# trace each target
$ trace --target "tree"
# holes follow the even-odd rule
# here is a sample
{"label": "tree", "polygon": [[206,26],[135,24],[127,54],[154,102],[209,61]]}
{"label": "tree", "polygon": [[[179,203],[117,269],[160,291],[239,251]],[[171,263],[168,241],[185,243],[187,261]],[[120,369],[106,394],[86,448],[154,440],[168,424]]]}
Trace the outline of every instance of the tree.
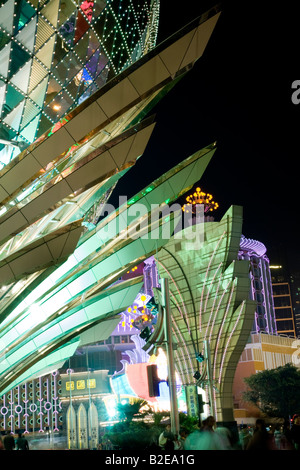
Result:
{"label": "tree", "polygon": [[287,419],[295,413],[300,411],[300,370],[292,364],[288,364],[274,369],[262,371],[252,375],[244,380],[250,389],[243,393],[244,401],[252,403],[265,414],[271,417],[278,417]]}
{"label": "tree", "polygon": [[118,404],[117,407],[121,419],[125,419],[125,421],[130,422],[132,421],[134,416],[141,416],[145,413],[141,413],[140,409],[144,406],[148,404],[146,400],[140,399],[138,399],[133,403]]}

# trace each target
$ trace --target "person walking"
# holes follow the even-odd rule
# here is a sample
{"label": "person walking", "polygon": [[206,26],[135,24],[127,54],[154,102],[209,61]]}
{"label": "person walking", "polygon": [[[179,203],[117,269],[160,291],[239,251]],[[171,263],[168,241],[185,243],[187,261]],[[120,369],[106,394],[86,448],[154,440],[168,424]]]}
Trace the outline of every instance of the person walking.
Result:
{"label": "person walking", "polygon": [[179,434],[180,435],[175,435],[174,446],[174,450],[183,450],[185,441],[188,434],[186,430],[187,429],[181,428]]}
{"label": "person walking", "polygon": [[214,430],[216,423],[215,419],[212,415],[202,421],[202,427],[198,430],[194,431],[188,435],[184,443],[184,450],[227,450],[228,441],[225,445],[224,435],[221,435],[222,431],[219,433]]}
{"label": "person walking", "polygon": [[300,417],[299,415],[295,415],[293,418],[293,424],[291,428],[291,437],[295,450],[300,450]]}
{"label": "person walking", "polygon": [[10,451],[15,449],[15,440],[13,436],[10,432],[6,432],[6,434],[4,437],[3,441],[4,449]]}
{"label": "person walking", "polygon": [[239,439],[240,445],[242,450],[245,450],[252,437],[247,425],[242,425],[239,434]]}
{"label": "person walking", "polygon": [[170,424],[166,424],[165,430],[159,435],[159,438],[158,443],[159,447],[163,449],[164,450],[174,450],[174,443],[175,437],[171,431],[171,426]]}
{"label": "person walking", "polygon": [[261,451],[268,450],[272,450],[273,446],[272,445],[272,436],[270,436],[266,428],[266,426],[264,420],[260,418],[256,420],[256,427],[255,427],[253,435],[248,444],[246,448],[246,450],[257,450]]}
{"label": "person walking", "polygon": [[19,435],[16,442],[17,448],[17,450],[29,450],[29,445],[27,440],[22,433],[19,433]]}
{"label": "person walking", "polygon": [[284,423],[283,423],[281,440],[280,445],[280,449],[285,450],[293,450],[294,448],[293,442],[292,441],[291,432],[290,421],[289,419],[285,419]]}

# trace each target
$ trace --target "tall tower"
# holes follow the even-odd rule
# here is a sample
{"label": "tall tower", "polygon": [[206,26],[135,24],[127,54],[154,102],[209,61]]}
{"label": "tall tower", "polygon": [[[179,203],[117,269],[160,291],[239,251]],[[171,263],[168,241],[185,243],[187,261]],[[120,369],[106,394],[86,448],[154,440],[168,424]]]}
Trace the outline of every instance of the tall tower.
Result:
{"label": "tall tower", "polygon": [[251,289],[250,293],[251,299],[257,301],[257,306],[253,326],[253,332],[257,333],[262,332],[270,334],[277,334],[272,285],[270,266],[268,257],[266,255],[266,248],[264,244],[256,240],[248,239],[243,235],[240,242],[239,259],[250,260],[250,269]]}

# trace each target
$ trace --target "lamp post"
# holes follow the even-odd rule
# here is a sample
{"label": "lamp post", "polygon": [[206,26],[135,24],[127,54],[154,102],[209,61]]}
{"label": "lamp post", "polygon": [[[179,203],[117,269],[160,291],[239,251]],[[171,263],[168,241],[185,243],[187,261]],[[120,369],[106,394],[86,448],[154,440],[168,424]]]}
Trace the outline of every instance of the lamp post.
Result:
{"label": "lamp post", "polygon": [[161,288],[162,296],[163,320],[164,335],[166,347],[167,362],[169,383],[170,399],[170,410],[171,430],[173,434],[178,434],[179,430],[179,419],[177,399],[176,386],[175,374],[174,357],[172,337],[171,320],[170,300],[169,295],[169,280],[166,278],[162,278]]}
{"label": "lamp post", "polygon": [[214,405],[213,381],[211,370],[211,361],[210,350],[209,341],[205,340],[204,341],[204,354],[206,361],[207,365],[206,370],[208,387],[209,399],[211,413],[215,418]]}

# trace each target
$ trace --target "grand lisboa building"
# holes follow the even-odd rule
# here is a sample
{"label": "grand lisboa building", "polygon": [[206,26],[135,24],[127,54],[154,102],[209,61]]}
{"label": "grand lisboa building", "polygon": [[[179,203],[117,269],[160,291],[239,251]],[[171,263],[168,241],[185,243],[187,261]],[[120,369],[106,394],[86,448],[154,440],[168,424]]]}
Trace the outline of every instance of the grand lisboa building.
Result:
{"label": "grand lisboa building", "polygon": [[[220,223],[208,224],[204,242],[198,250],[192,250],[170,238],[182,217],[182,211],[164,212],[200,180],[216,149],[215,142],[189,156],[115,209],[105,212],[109,198],[119,180],[141,158],[156,124],[150,110],[200,59],[215,28],[221,12],[219,6],[211,8],[160,44],[156,44],[159,21],[160,0],[104,0],[86,1],[64,0],[8,0],[0,2],[0,400],[0,428],[16,431],[16,427],[29,429],[28,412],[57,416],[58,389],[50,398],[51,383],[46,386],[37,409],[26,383],[38,379],[48,374],[55,374],[79,348],[106,340],[119,325],[121,317],[144,291],[144,275],[125,276],[154,256],[162,275],[169,275],[171,280],[172,322],[173,333],[180,345],[175,355],[175,367],[180,371],[182,383],[195,385],[195,372],[203,373],[197,358],[206,340],[210,341],[214,379],[217,383],[213,411],[220,422],[233,420],[231,395],[233,372],[251,330],[255,308],[254,302],[250,299],[249,259],[238,259],[242,229],[242,210],[238,207],[229,208]],[[153,207],[159,207],[160,214],[152,223]],[[137,209],[142,205],[146,210],[142,215]]]}
{"label": "grand lisboa building", "polygon": [[54,125],[69,112],[99,89],[108,81],[155,46],[158,25],[159,9],[159,1],[98,0],[94,1],[58,0],[42,0],[22,1],[7,0],[0,5],[0,107],[1,129],[0,168],[10,162],[17,154]]}

